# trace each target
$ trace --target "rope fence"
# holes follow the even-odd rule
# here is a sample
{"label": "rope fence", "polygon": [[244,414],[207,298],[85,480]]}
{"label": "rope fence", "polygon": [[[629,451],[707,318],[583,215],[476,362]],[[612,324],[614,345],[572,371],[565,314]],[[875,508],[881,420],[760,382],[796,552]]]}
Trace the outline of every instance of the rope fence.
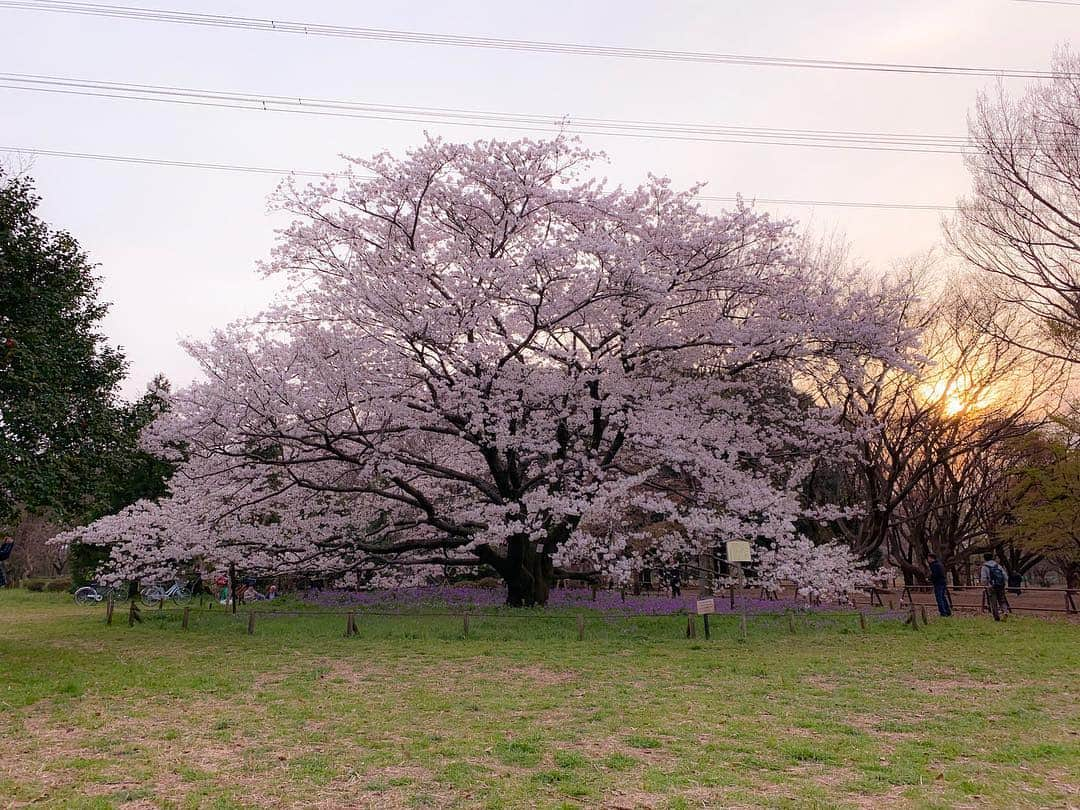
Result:
{"label": "rope fence", "polygon": [[[173,621],[179,616],[182,631],[191,630],[194,618],[199,623],[221,619],[235,625],[246,626],[246,635],[255,635],[264,622],[278,618],[338,620],[345,637],[359,636],[366,632],[366,618],[410,620],[448,620],[460,627],[459,637],[467,639],[486,623],[528,619],[567,629],[565,635],[584,642],[588,636],[600,637],[600,629],[621,626],[626,629],[651,625],[654,633],[667,621],[675,637],[711,640],[718,620],[725,631],[734,628],[736,637],[746,640],[750,630],[779,630],[794,634],[809,630],[840,630],[866,632],[873,624],[909,625],[916,630],[930,621],[926,611],[912,606],[906,612],[875,609],[810,612],[791,609],[780,612],[698,614],[694,613],[635,614],[535,613],[517,613],[476,610],[417,610],[395,611],[362,609],[280,609],[268,608],[231,610],[192,606],[140,606],[135,599],[127,603],[127,622],[130,627],[151,619]],[[105,623],[113,625],[117,606],[125,603],[108,600],[105,606]]]}

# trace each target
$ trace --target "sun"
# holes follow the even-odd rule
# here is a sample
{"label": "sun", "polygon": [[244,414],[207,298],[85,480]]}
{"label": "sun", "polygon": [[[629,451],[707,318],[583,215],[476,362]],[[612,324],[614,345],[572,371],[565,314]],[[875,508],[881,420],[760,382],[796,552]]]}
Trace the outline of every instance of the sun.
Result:
{"label": "sun", "polygon": [[919,388],[921,396],[925,402],[939,406],[946,417],[954,417],[964,413],[970,413],[986,409],[996,400],[996,394],[992,389],[975,385],[969,374],[962,373],[925,383]]}

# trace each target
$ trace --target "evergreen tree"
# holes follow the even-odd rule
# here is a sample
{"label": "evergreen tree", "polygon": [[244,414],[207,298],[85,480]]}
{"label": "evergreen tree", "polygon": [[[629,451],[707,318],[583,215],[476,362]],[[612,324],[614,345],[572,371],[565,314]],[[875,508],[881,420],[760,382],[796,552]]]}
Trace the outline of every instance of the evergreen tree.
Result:
{"label": "evergreen tree", "polygon": [[167,469],[137,448],[138,431],[160,411],[164,400],[156,388],[134,404],[121,404],[116,391],[126,369],[122,352],[107,344],[99,326],[108,306],[99,300],[100,281],[87,255],[70,234],[49,228],[37,215],[39,201],[28,178],[5,176],[0,170],[0,527],[11,526],[27,513],[46,513],[59,522],[80,522],[113,511],[138,498],[162,493]]}

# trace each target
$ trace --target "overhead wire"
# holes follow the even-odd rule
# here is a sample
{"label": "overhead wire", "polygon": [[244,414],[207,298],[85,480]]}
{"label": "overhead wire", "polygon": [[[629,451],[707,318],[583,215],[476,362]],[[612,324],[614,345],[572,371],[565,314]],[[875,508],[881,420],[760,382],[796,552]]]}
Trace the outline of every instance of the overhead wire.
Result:
{"label": "overhead wire", "polygon": [[692,142],[794,146],[814,148],[958,155],[974,144],[962,136],[735,126],[700,123],[661,122],[473,110],[460,108],[395,105],[332,99],[302,97],[82,79],[47,75],[0,72],[0,88],[125,100],[323,116],[460,126],[477,126],[503,129]]}
{"label": "overhead wire", "polygon": [[224,28],[397,43],[639,60],[781,68],[902,74],[1016,78],[1050,78],[1057,74],[1047,70],[920,63],[899,63],[758,55],[648,48],[428,32],[258,18],[123,5],[71,2],[67,0],[0,0],[0,8],[25,11],[54,13],[216,28]]}
{"label": "overhead wire", "polygon": [[[32,147],[0,145],[1,151],[47,156],[147,165],[285,176],[289,175],[301,177],[346,177],[344,172],[326,172],[200,161],[190,161],[136,156],[43,149]],[[704,195],[696,195],[696,199],[709,202],[735,202],[739,200],[769,205],[781,205],[834,207],[945,212],[956,210],[955,206],[936,204],[846,201],[842,200],[820,200]],[[360,175],[362,179],[371,177]]]}

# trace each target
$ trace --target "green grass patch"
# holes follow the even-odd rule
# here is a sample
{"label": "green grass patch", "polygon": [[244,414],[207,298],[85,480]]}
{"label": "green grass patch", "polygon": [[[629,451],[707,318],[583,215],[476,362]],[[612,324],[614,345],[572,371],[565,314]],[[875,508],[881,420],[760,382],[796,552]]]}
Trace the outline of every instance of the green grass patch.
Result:
{"label": "green grass patch", "polygon": [[472,617],[467,639],[459,616],[358,616],[359,636],[346,639],[344,616],[273,616],[259,605],[254,635],[247,635],[247,613],[194,609],[185,632],[179,611],[145,610],[143,623],[128,629],[125,616],[106,627],[101,608],[76,608],[64,594],[0,591],[0,738],[5,741],[0,793],[11,805],[56,808],[227,808],[332,806],[335,801],[393,807],[856,807],[1066,807],[1077,803],[1080,776],[1080,624],[1020,618],[1002,624],[973,617],[934,622],[917,632],[894,622],[874,621],[865,633],[849,615],[788,631],[786,621],[752,619],[744,641],[736,617],[714,616],[711,641],[685,639],[685,616],[624,618],[588,615],[585,641],[577,641],[576,612],[498,611]]}

